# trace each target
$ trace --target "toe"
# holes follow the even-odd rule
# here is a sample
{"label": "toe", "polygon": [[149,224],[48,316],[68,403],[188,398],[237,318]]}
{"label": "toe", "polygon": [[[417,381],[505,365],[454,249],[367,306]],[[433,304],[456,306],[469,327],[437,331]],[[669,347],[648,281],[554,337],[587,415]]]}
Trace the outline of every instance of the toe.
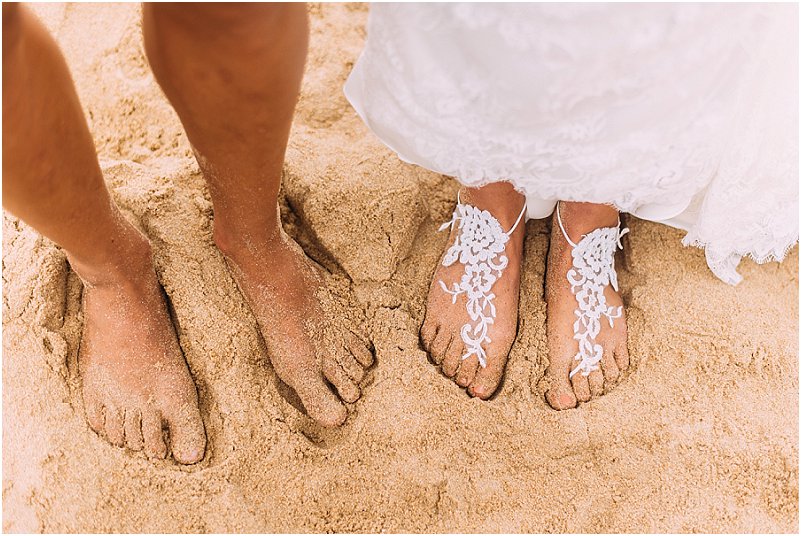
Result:
{"label": "toe", "polygon": [[506,357],[494,357],[490,356],[487,360],[487,366],[483,367],[479,366],[473,380],[468,388],[468,393],[478,398],[486,400],[494,394],[500,383],[506,363]]}
{"label": "toe", "polygon": [[603,395],[604,385],[604,379],[603,374],[600,369],[598,369],[590,373],[587,379],[588,381],[590,392],[592,397],[598,397]]}
{"label": "toe", "polygon": [[462,387],[467,387],[474,379],[479,365],[477,357],[473,355],[461,362],[455,380],[458,385]]}
{"label": "toe", "polygon": [[137,409],[128,409],[125,414],[125,421],[124,428],[126,444],[128,448],[134,451],[138,451],[142,450],[144,445],[141,428],[141,412]]}
{"label": "toe", "polygon": [[445,328],[440,328],[435,339],[432,344],[430,350],[430,357],[434,363],[438,364],[442,363],[452,339],[451,335]]}
{"label": "toe", "polygon": [[105,411],[105,429],[107,438],[110,443],[115,446],[120,447],[124,446],[125,441],[124,434],[124,423],[122,411],[110,406],[106,406]]}
{"label": "toe", "polygon": [[[334,386],[342,399],[348,403],[354,403],[360,396],[360,392],[359,388],[356,384],[339,364],[335,362],[333,358],[325,358],[323,361],[323,372],[325,376]],[[357,367],[361,370],[361,367]]]}
{"label": "toe", "polygon": [[423,348],[430,353],[432,345],[437,334],[439,326],[426,316],[420,331],[420,338]]}
{"label": "toe", "polygon": [[144,449],[147,455],[152,458],[163,459],[166,457],[167,450],[162,431],[162,421],[160,413],[156,410],[143,410],[141,416],[141,427],[144,444]]}
{"label": "toe", "polygon": [[171,449],[175,460],[182,464],[193,464],[199,462],[204,456],[206,444],[206,435],[199,409],[196,404],[187,404],[167,415],[167,423],[169,428]]}
{"label": "toe", "polygon": [[611,387],[616,382],[620,375],[620,373],[615,359],[611,351],[605,353],[601,363],[605,384],[607,388]]}
{"label": "toe", "polygon": [[331,392],[322,374],[317,373],[302,381],[293,382],[293,386],[310,418],[322,425],[328,427],[335,427],[343,424],[347,416],[347,410],[335,394]]}
{"label": "toe", "polygon": [[586,402],[590,400],[591,394],[587,377],[580,372],[578,372],[572,377],[571,382],[575,395],[578,401],[582,402]]}
{"label": "toe", "polygon": [[[365,343],[355,335],[351,334],[348,343],[348,348],[351,354],[362,368],[368,368],[373,364],[374,358],[373,354]],[[363,375],[363,370],[360,371]]]}
{"label": "toe", "polygon": [[574,408],[578,402],[570,381],[570,359],[552,359],[545,372],[545,375],[548,379],[549,385],[548,389],[545,393],[545,399],[552,408],[558,410]]}
{"label": "toe", "polygon": [[629,366],[630,362],[627,345],[627,340],[624,339],[617,347],[615,353],[615,360],[618,367],[620,371],[625,371]]}
{"label": "toe", "polygon": [[462,360],[463,351],[463,343],[460,337],[452,338],[448,347],[445,352],[445,356],[442,362],[441,370],[447,377],[452,378],[455,376]]}
{"label": "toe", "polygon": [[571,385],[567,382],[563,382],[550,388],[545,395],[547,403],[555,410],[562,410],[574,408],[577,404],[577,400]]}
{"label": "toe", "polygon": [[84,403],[87,421],[93,431],[101,435],[104,428],[104,424],[103,407],[99,404],[95,402],[89,402],[84,399]]}
{"label": "toe", "polygon": [[341,353],[338,357],[339,359],[339,365],[345,372],[350,379],[358,385],[364,378],[365,374],[365,369],[355,357],[350,353],[346,351]]}

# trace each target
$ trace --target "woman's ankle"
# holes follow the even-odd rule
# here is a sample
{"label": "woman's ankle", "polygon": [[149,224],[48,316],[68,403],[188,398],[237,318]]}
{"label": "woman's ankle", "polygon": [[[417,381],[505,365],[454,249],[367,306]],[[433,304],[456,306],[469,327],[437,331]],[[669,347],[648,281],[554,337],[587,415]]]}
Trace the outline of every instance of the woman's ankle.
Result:
{"label": "woman's ankle", "polygon": [[460,191],[461,201],[472,205],[482,210],[487,210],[500,222],[503,229],[508,231],[516,222],[525,203],[525,197],[513,187],[512,183],[504,182],[496,182],[477,188],[463,187]]}
{"label": "woman's ankle", "polygon": [[559,214],[566,231],[571,239],[576,243],[584,235],[589,233],[596,229],[606,227],[613,227],[617,225],[619,221],[619,213],[614,207],[602,204],[575,202],[559,202]]}

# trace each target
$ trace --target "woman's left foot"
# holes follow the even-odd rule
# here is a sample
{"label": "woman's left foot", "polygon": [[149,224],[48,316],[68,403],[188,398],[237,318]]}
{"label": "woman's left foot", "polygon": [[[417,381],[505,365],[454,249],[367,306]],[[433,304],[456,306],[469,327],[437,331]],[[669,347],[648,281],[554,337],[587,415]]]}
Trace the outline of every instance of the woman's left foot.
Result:
{"label": "woman's left foot", "polygon": [[[627,328],[622,299],[616,289],[613,261],[619,240],[617,211],[609,206],[585,203],[560,203],[561,220],[570,240],[580,248],[578,261],[574,261],[574,247],[565,237],[560,227],[558,212],[554,213],[546,277],[547,333],[549,352],[549,364],[545,374],[550,384],[545,395],[550,406],[558,410],[571,408],[609,391],[629,365],[627,346]],[[590,244],[582,242],[582,238],[596,231],[590,238],[595,247],[587,248]]]}
{"label": "woman's left foot", "polygon": [[460,193],[461,203],[457,209],[444,255],[435,270],[429,292],[425,317],[420,333],[422,345],[429,354],[431,361],[440,366],[442,372],[474,396],[486,400],[496,391],[501,381],[509,353],[517,332],[518,306],[525,223],[520,216],[526,200],[508,183],[495,183],[476,189],[463,188]]}

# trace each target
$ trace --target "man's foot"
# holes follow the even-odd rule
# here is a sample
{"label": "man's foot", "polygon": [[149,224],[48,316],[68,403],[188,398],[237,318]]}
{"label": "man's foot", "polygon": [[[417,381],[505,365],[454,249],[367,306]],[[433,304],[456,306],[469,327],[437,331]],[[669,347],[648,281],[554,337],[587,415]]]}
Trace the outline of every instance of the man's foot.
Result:
{"label": "man's foot", "polygon": [[[332,427],[341,425],[347,418],[347,410],[342,402],[353,403],[361,396],[359,384],[365,378],[365,370],[373,363],[373,355],[365,342],[346,327],[337,314],[335,300],[328,291],[319,270],[291,238],[280,230],[276,239],[251,243],[241,247],[231,246],[234,242],[223,238],[221,233],[215,232],[217,245],[225,255],[233,276],[256,317],[269,352],[271,363],[280,379],[296,391],[309,416],[323,426]],[[338,396],[329,387],[329,382],[336,389]]]}
{"label": "man's foot", "polygon": [[[525,229],[525,222],[521,221],[510,236],[501,255],[508,257],[508,265],[503,269],[502,274],[486,292],[496,295],[493,301],[496,315],[493,322],[489,324],[487,334],[491,342],[485,342],[481,345],[486,354],[486,366],[481,366],[477,355],[473,354],[466,358],[461,358],[469,351],[462,337],[463,325],[477,325],[468,314],[466,293],[460,293],[453,302],[453,296],[443,289],[440,280],[450,289],[466,275],[466,266],[457,260],[449,266],[443,266],[441,259],[434,273],[428,296],[425,318],[420,331],[422,345],[434,363],[440,366],[442,372],[462,387],[466,387],[469,394],[484,399],[489,398],[497,389],[502,377],[510,350],[516,336],[517,328],[520,275]],[[524,205],[524,197],[508,183],[495,183],[476,189],[462,188],[461,193],[461,202],[487,211],[498,220],[503,231],[508,232],[514,225]],[[451,248],[460,232],[457,225],[453,225],[445,251]],[[477,300],[476,305],[483,304]]]}
{"label": "man's foot", "polygon": [[206,436],[198,405],[197,390],[187,366],[168,312],[163,293],[152,264],[151,251],[146,239],[131,227],[123,266],[99,271],[71,264],[84,281],[83,302],[84,324],[78,361],[82,385],[83,401],[88,421],[92,429],[115,446],[125,446],[135,451],[144,450],[149,457],[166,458],[168,449],[163,433],[164,428],[169,431],[169,445],[175,460],[183,464],[194,464],[205,456]]}
{"label": "man's foot", "polygon": [[[613,387],[623,371],[628,368],[627,333],[625,314],[613,319],[613,328],[605,315],[600,315],[600,330],[594,341],[603,348],[603,356],[598,369],[585,376],[579,370],[570,379],[569,374],[580,362],[574,359],[578,351],[578,342],[574,338],[574,324],[576,320],[577,299],[567,278],[568,271],[573,267],[572,247],[563,235],[555,212],[553,219],[546,277],[547,333],[549,352],[549,364],[545,375],[549,382],[546,399],[550,406],[558,410],[572,408],[579,402],[585,402],[606,392]],[[563,224],[571,240],[577,245],[583,236],[598,228],[618,226],[618,212],[612,208],[604,205],[584,203],[560,203],[560,210]],[[603,291],[607,306],[622,307],[623,303],[617,291],[609,283]]]}

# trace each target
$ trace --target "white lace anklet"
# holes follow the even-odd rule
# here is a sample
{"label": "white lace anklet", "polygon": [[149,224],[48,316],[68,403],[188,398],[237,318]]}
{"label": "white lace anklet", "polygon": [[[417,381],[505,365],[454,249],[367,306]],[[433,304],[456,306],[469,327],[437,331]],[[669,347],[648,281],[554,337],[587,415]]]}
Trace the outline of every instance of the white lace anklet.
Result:
{"label": "white lace anklet", "polygon": [[439,231],[451,228],[458,222],[459,231],[453,244],[446,253],[442,262],[442,266],[450,266],[458,260],[465,265],[465,271],[459,283],[453,283],[453,290],[449,289],[443,281],[439,281],[443,290],[452,296],[452,303],[455,304],[458,296],[465,292],[467,297],[466,309],[473,325],[469,322],[462,326],[461,337],[467,349],[462,359],[466,359],[475,354],[481,367],[486,367],[486,352],[482,344],[491,342],[488,332],[488,327],[493,324],[496,317],[496,309],[493,301],[496,295],[490,291],[508,263],[508,258],[504,255],[505,245],[525,214],[527,208],[525,203],[515,223],[508,232],[504,232],[498,220],[488,212],[467,204],[462,204],[457,193],[457,205],[451,220],[440,226]]}
{"label": "white lace anklet", "polygon": [[580,362],[570,373],[570,379],[579,371],[586,377],[597,368],[603,356],[603,348],[594,341],[600,330],[602,316],[608,317],[610,327],[614,327],[614,319],[622,316],[622,306],[607,306],[604,290],[609,283],[617,292],[618,288],[617,276],[614,266],[614,256],[617,248],[622,249],[621,237],[630,231],[627,227],[620,231],[620,219],[617,226],[596,229],[583,237],[577,245],[570,239],[564,227],[557,202],[557,219],[563,235],[572,248],[573,266],[567,273],[567,278],[579,307],[574,311],[577,318],[573,325],[574,339],[578,341],[578,351],[574,359]]}

